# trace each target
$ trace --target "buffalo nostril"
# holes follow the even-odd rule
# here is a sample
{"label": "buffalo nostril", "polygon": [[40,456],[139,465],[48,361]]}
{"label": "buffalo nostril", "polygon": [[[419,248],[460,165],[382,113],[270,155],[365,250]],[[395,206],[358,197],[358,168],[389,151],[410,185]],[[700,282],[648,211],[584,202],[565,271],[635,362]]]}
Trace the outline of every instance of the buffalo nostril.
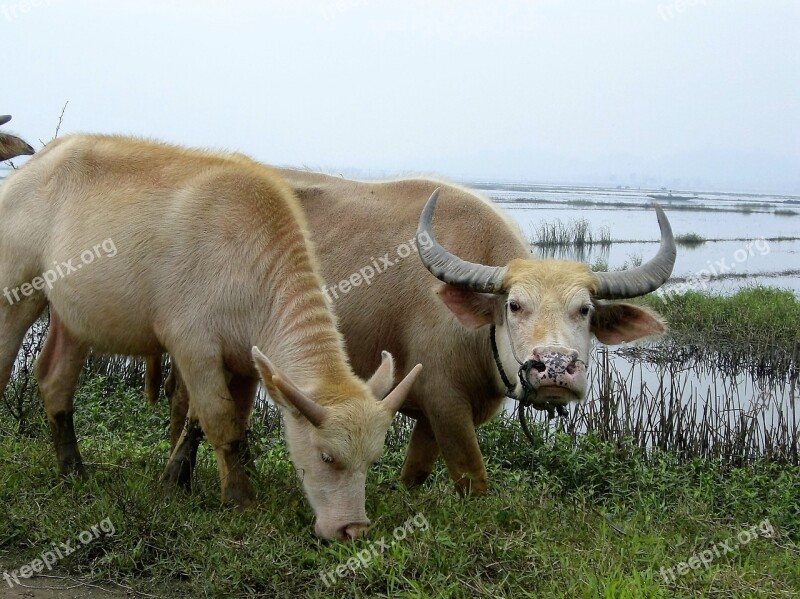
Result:
{"label": "buffalo nostril", "polygon": [[566,368],[566,372],[571,375],[575,373],[577,366],[576,362],[573,361],[568,364]]}
{"label": "buffalo nostril", "polygon": [[545,363],[541,361],[536,360],[532,360],[531,363],[531,368],[541,373],[546,371],[547,367]]}

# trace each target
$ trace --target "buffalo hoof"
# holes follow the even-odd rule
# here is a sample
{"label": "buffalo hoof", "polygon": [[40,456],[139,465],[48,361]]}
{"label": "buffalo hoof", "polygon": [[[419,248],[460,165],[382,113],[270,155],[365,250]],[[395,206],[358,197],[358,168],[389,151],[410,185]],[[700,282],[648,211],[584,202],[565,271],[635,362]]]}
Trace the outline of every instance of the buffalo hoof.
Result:
{"label": "buffalo hoof", "polygon": [[63,456],[58,460],[59,471],[59,475],[63,477],[73,477],[84,480],[88,477],[80,455],[76,451],[75,454]]}
{"label": "buffalo hoof", "polygon": [[461,497],[472,496],[479,497],[488,495],[488,484],[486,480],[472,479],[465,476],[455,482],[455,486],[458,493]]}
{"label": "buffalo hoof", "polygon": [[193,471],[192,464],[187,460],[174,459],[168,463],[161,477],[161,482],[167,485],[181,488],[187,491],[191,491],[191,484]]}
{"label": "buffalo hoof", "polygon": [[241,509],[245,509],[254,506],[256,502],[255,494],[249,482],[245,484],[235,485],[230,485],[224,490],[222,499],[223,503],[228,504]]}

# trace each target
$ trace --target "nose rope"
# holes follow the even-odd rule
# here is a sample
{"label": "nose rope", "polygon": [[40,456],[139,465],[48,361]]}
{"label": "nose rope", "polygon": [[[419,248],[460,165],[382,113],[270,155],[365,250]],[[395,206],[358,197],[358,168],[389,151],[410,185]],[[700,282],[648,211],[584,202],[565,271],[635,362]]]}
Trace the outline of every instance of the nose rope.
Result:
{"label": "nose rope", "polygon": [[504,317],[504,324],[506,325],[506,329],[507,335],[512,352],[514,358],[521,367],[525,364],[518,358],[515,348],[510,332],[510,328],[508,325],[508,317],[509,303],[507,300],[505,304]]}
{"label": "nose rope", "polygon": [[496,341],[496,328],[493,323],[490,328],[490,341],[495,363],[503,383],[506,387],[506,397],[517,400],[515,393],[515,387],[512,385],[505,372],[500,359]]}
{"label": "nose rope", "polygon": [[518,416],[524,432],[528,438],[533,442],[525,420],[524,409],[530,405],[539,410],[547,411],[549,420],[554,418],[556,412],[563,417],[568,416],[568,412],[564,406],[559,405],[555,407],[548,403],[540,404],[534,401],[538,391],[532,387],[528,379],[530,371],[534,368],[544,364],[538,361],[532,361],[523,362],[518,358],[508,324],[508,302],[506,302],[503,316],[507,334],[513,357],[520,367],[518,371],[518,376],[522,389],[522,397],[518,397],[515,391],[516,389],[506,374],[500,359],[496,338],[496,328],[493,323],[490,327],[490,342],[494,360],[502,381],[506,388],[506,397],[516,400],[519,404]]}

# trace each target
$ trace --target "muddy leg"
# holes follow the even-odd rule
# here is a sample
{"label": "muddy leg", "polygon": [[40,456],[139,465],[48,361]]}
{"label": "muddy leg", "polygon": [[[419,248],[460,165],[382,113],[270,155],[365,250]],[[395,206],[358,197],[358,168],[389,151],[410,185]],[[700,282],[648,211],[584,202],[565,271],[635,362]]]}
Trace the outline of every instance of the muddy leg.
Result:
{"label": "muddy leg", "polygon": [[63,326],[57,314],[51,308],[49,331],[42,351],[34,365],[34,372],[39,384],[55,447],[60,473],[64,475],[74,474],[80,476],[85,474],[75,435],[73,420],[73,396],[81,370],[89,349],[74,337]]}
{"label": "muddy leg", "polygon": [[256,395],[258,384],[258,379],[234,375],[229,383],[229,390],[233,398],[236,405],[236,413],[241,427],[245,434],[240,445],[240,451],[239,456],[242,466],[246,469],[251,477],[254,473],[254,465],[249,443],[246,433],[249,427],[249,419]]}
{"label": "muddy leg", "polygon": [[170,435],[171,451],[174,451],[184,428],[188,412],[189,402],[189,395],[184,382],[174,360],[171,365],[169,374],[164,384],[165,394],[169,402],[170,410]]}
{"label": "muddy leg", "polygon": [[401,479],[405,485],[411,487],[423,484],[431,473],[436,460],[439,455],[440,451],[430,424],[426,416],[421,415],[417,420],[412,433],[406,457],[401,472]]}
{"label": "muddy leg", "polygon": [[172,452],[166,468],[160,480],[178,486],[188,491],[191,490],[192,479],[199,445],[204,435],[198,421],[190,421],[187,417],[182,434],[176,444],[176,449]]}
{"label": "muddy leg", "polygon": [[[199,424],[196,420],[188,421],[188,413],[189,399],[188,392],[179,371],[173,360],[170,371],[165,383],[165,394],[169,401],[170,409],[170,433],[171,455],[168,466],[162,476],[162,480],[181,487],[187,490],[191,490],[191,483],[199,444],[204,436]],[[187,434],[184,440],[180,441],[184,430]],[[180,443],[180,451],[175,451]]]}
{"label": "muddy leg", "polygon": [[[240,458],[245,437],[246,421],[226,383],[222,361],[218,358],[190,356],[183,358],[172,353],[173,361],[178,365],[190,399],[189,404],[189,419],[198,421],[206,437],[215,449],[220,480],[222,500],[244,507],[254,502],[255,495]],[[184,454],[182,448],[189,440],[188,433],[181,437],[166,469],[174,468],[173,461]]]}

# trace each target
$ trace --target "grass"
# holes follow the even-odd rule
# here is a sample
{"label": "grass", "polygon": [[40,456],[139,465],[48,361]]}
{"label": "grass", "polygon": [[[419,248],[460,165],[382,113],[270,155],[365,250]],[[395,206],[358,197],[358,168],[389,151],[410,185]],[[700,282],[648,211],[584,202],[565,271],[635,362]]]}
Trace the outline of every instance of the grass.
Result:
{"label": "grass", "polygon": [[[256,424],[259,507],[242,513],[221,507],[212,452],[200,449],[194,494],[167,491],[155,483],[166,458],[165,405],[153,411],[137,393],[124,388],[109,390],[103,379],[93,379],[82,387],[76,418],[84,455],[92,473],[88,481],[55,480],[54,460],[41,415],[34,437],[21,438],[0,420],[0,499],[9,517],[0,520],[0,560],[6,569],[27,563],[53,544],[72,539],[107,517],[115,527],[115,535],[100,538],[58,563],[57,570],[89,583],[113,583],[158,596],[371,597],[607,597],[640,596],[664,597],[729,596],[756,592],[765,597],[789,596],[800,584],[800,563],[797,559],[800,523],[796,500],[800,492],[800,472],[765,462],[727,470],[710,461],[678,462],[667,452],[645,457],[633,447],[605,443],[590,434],[576,441],[535,428],[536,445],[525,443],[515,422],[497,420],[481,429],[480,440],[492,484],[488,498],[458,498],[441,464],[425,488],[409,492],[396,479],[408,428],[400,425],[390,432],[389,449],[370,474],[367,491],[368,511],[374,523],[370,538],[350,545],[319,542],[311,536],[312,519],[279,434],[266,438],[262,424]],[[775,529],[773,537],[761,536],[691,573],[665,581],[661,573],[767,519]],[[328,587],[319,573],[334,571],[383,537],[390,548]],[[392,531],[420,513],[429,524],[394,542]]]}
{"label": "grass", "polygon": [[795,216],[799,214],[800,214],[798,211],[790,209],[776,209],[774,212],[775,215],[780,216]]}
{"label": "grass", "polygon": [[643,300],[664,315],[670,324],[671,333],[674,338],[685,343],[700,342],[720,348],[735,348],[744,352],[761,352],[771,348],[789,355],[796,355],[800,363],[800,302],[791,291],[758,286],[743,289],[731,296],[712,295],[694,291],[679,294],[649,295]]}
{"label": "grass", "polygon": [[[499,418],[478,429],[490,479],[489,497],[459,499],[441,462],[424,488],[404,489],[398,477],[410,431],[409,420],[398,418],[387,438],[387,450],[368,476],[367,510],[374,523],[368,538],[350,545],[321,542],[312,536],[313,518],[286,451],[277,415],[271,409],[251,423],[259,507],[242,513],[220,506],[214,454],[205,444],[200,450],[193,494],[166,489],[157,482],[168,453],[166,404],[150,407],[128,376],[113,375],[123,364],[103,364],[105,376],[86,376],[76,397],[76,424],[89,480],[58,480],[46,422],[38,401],[27,412],[25,428],[15,423],[20,400],[0,404],[0,498],[6,518],[0,519],[0,572],[19,568],[56,544],[71,540],[107,517],[114,525],[114,536],[102,536],[59,562],[53,574],[117,589],[121,597],[128,589],[160,597],[606,597],[791,596],[800,586],[800,469],[787,460],[754,455],[746,460],[729,460],[727,445],[693,441],[679,431],[664,444],[644,440],[670,403],[657,391],[648,405],[644,393],[625,392],[626,382],[601,363],[596,366],[610,376],[596,382],[603,399],[571,410],[571,418],[597,409],[589,432],[533,422],[533,445],[524,438],[516,421]],[[692,353],[701,341],[709,351],[734,351],[773,366],[785,355],[796,375],[800,356],[800,304],[790,292],[754,287],[727,298],[694,293],[642,298],[668,318],[673,333],[666,351]],[[725,543],[731,549],[704,567],[665,580],[661,573]],[[735,540],[740,532],[768,520],[775,530],[742,544]],[[702,404],[677,387],[671,400],[707,412],[712,403]],[[427,526],[414,528],[403,541],[391,538],[398,526],[424,517]],[[360,555],[365,560],[342,578],[321,577]],[[672,354],[666,368],[680,371],[684,364]],[[735,445],[739,432],[718,434]],[[372,552],[381,538],[388,543],[385,551]]]}
{"label": "grass", "polygon": [[702,244],[708,241],[703,237],[696,233],[686,233],[674,236],[675,241],[678,245],[691,246],[697,246]]}

